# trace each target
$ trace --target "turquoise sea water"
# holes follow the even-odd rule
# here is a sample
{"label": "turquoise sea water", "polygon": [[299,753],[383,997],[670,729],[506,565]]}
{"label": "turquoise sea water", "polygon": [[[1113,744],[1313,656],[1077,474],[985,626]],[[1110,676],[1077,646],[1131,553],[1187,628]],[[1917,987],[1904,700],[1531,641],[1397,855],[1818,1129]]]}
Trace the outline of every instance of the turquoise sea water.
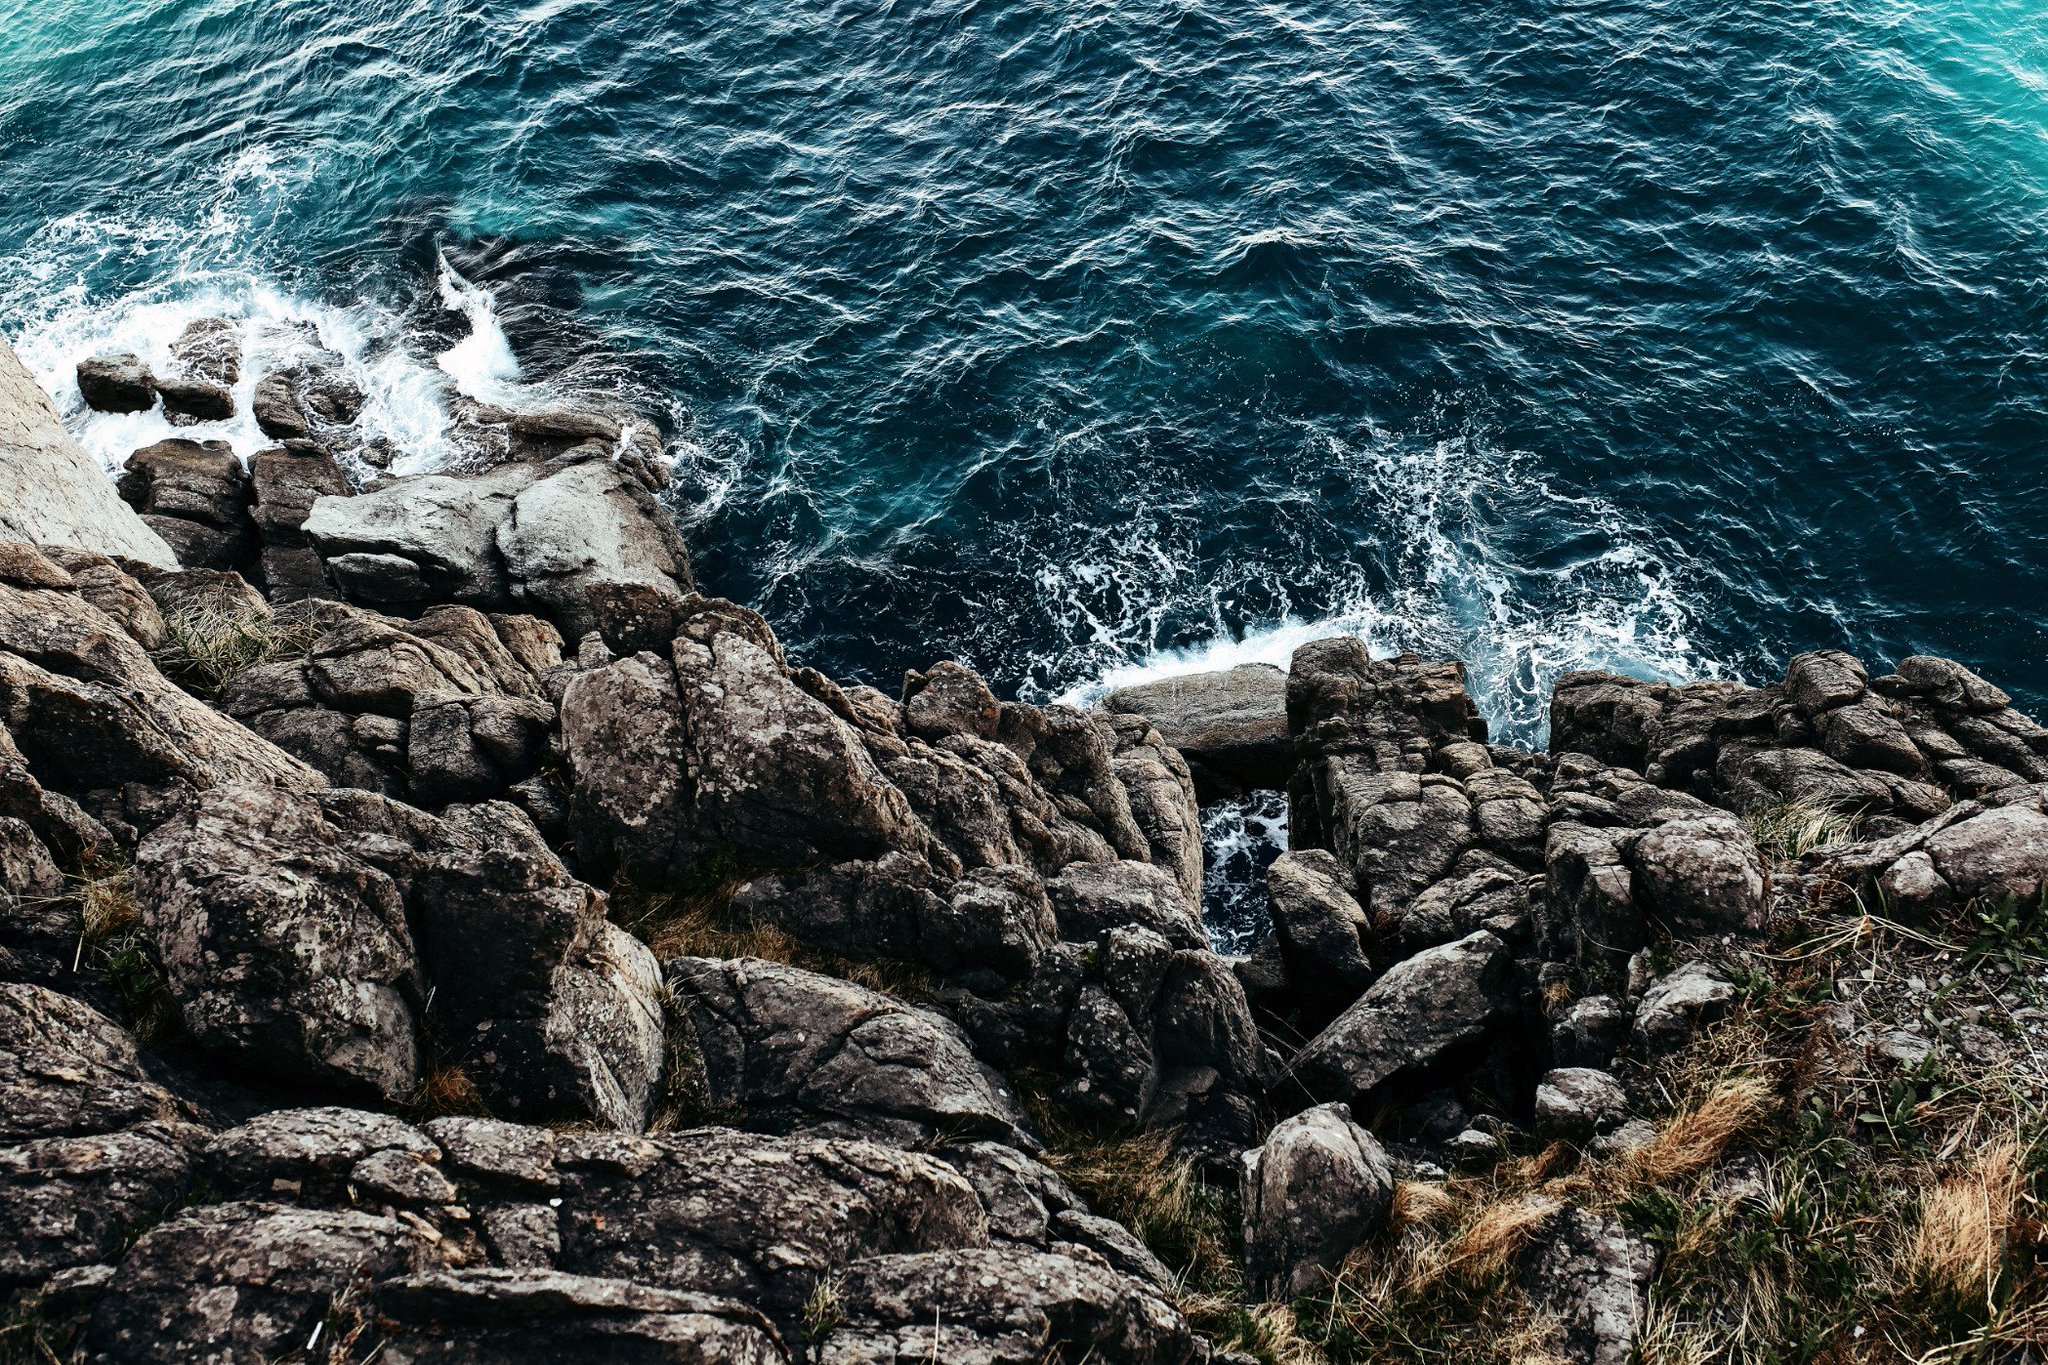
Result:
{"label": "turquoise sea water", "polygon": [[[408,468],[432,467],[447,388],[540,401],[550,393],[631,401],[664,422],[678,461],[676,495],[708,587],[763,609],[805,662],[889,687],[903,668],[955,655],[1033,699],[1207,658],[1272,657],[1327,629],[1467,659],[1484,707],[1506,734],[1537,739],[1549,681],[1566,666],[1765,679],[1798,649],[1838,644],[1883,663],[1918,650],[1958,655],[2037,708],[2048,698],[2048,15],[2035,0],[1344,0],[1235,4],[1129,0],[449,4],[444,0],[0,0],[0,329],[60,391],[71,362],[103,345],[160,349],[187,317],[224,311],[279,330],[302,323],[351,356]],[[145,420],[77,418],[86,440],[112,461],[147,434]]]}

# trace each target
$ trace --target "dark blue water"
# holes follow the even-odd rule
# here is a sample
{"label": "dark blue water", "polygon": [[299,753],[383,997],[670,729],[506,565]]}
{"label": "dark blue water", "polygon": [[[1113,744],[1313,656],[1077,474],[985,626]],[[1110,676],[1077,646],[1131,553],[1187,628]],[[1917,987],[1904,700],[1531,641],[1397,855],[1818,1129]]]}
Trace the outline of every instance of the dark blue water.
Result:
{"label": "dark blue water", "polygon": [[[1206,657],[1274,656],[1329,628],[1466,659],[1495,720],[1530,739],[1555,672],[1588,663],[1665,676],[1766,676],[1797,649],[1838,644],[1884,662],[1918,650],[1959,655],[2035,706],[2048,699],[2048,499],[2048,20],[2037,0],[1318,0],[1314,3],[745,3],[139,0],[0,0],[0,328],[51,381],[96,345],[156,346],[199,311],[314,326],[373,382],[374,418],[429,467],[447,371],[475,392],[556,391],[638,404],[672,434],[683,510],[706,585],[761,608],[807,662],[889,686],[903,667],[957,655],[1033,698]],[[79,421],[89,443],[116,459],[140,429]]]}

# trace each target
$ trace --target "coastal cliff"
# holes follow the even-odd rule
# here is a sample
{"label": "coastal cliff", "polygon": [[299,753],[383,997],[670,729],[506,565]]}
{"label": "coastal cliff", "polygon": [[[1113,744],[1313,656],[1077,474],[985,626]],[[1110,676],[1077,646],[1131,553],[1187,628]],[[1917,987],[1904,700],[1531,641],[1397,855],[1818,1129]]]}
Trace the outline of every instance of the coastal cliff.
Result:
{"label": "coastal cliff", "polygon": [[[1010,702],[957,662],[912,671],[893,695],[806,668],[754,611],[702,591],[663,504],[659,446],[630,414],[466,410],[474,469],[391,480],[352,441],[349,395],[317,369],[265,378],[258,417],[279,445],[251,459],[182,438],[138,450],[115,492],[0,354],[8,437],[0,510],[0,1285],[13,1295],[5,1348],[23,1359],[276,1361],[1144,1362],[1418,1358],[1632,1360],[1704,1322],[1790,1312],[1772,1331],[2040,1341],[2040,1228],[2025,1212],[2047,1076],[2041,977],[2048,867],[2048,733],[1961,663],[1916,656],[1883,673],[1834,650],[1802,654],[1769,686],[1567,674],[1552,696],[1548,752],[1492,744],[1459,665],[1320,639],[1276,670],[1237,670],[1114,695],[1097,711]],[[1271,931],[1248,957],[1220,956],[1203,924],[1203,805],[1266,788],[1287,793],[1290,843],[1267,878]],[[112,357],[86,383],[88,401],[205,405],[205,373],[151,377]]]}

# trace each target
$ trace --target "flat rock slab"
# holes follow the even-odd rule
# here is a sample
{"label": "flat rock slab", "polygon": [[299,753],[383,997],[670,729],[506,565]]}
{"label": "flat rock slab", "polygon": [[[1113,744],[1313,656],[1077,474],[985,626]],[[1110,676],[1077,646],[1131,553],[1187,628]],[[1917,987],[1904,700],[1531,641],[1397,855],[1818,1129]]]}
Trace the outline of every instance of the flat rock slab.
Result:
{"label": "flat rock slab", "polygon": [[1187,758],[1204,802],[1252,789],[1282,789],[1286,785],[1291,765],[1286,703],[1288,674],[1265,664],[1246,664],[1228,670],[1181,675],[1112,691],[1101,704],[1111,714],[1143,715],[1158,729],[1163,739]]}

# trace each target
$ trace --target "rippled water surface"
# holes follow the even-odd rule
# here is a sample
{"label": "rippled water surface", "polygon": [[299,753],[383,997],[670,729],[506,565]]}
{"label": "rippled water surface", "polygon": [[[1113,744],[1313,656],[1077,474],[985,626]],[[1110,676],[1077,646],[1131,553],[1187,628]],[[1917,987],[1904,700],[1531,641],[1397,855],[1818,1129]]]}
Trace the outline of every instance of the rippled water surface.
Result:
{"label": "rippled water surface", "polygon": [[[161,348],[186,317],[225,310],[286,337],[303,324],[371,379],[376,420],[422,469],[434,464],[445,386],[516,399],[535,389],[630,400],[668,423],[679,462],[677,492],[707,586],[762,608],[806,662],[888,686],[904,667],[957,655],[1034,699],[1202,658],[1272,657],[1329,628],[1468,660],[1485,709],[1509,735],[1540,738],[1542,698],[1560,668],[1598,664],[1647,675],[1764,677],[1801,647],[1957,654],[2039,707],[2048,561],[2048,18],[2036,0],[1318,0],[1314,3],[745,3],[126,0],[0,0],[0,328],[53,385],[95,347]],[[140,422],[78,419],[109,460],[144,436]]]}

